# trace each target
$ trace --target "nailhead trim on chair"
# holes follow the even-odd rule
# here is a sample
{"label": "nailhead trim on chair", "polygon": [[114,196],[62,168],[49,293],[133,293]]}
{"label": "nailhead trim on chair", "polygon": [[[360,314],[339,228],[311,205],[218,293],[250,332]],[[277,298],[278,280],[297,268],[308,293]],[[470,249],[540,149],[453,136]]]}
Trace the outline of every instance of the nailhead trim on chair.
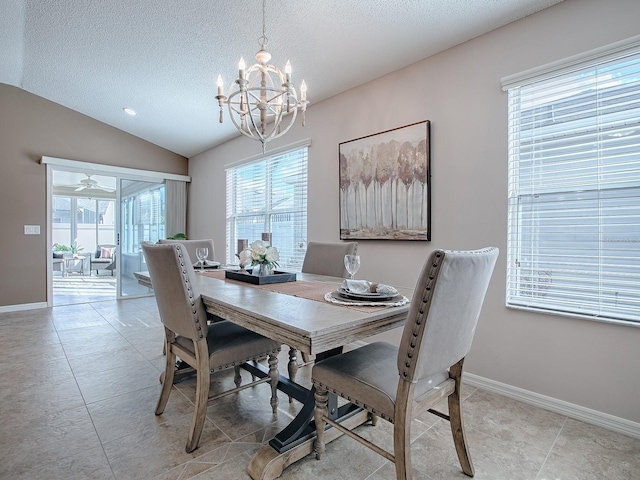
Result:
{"label": "nailhead trim on chair", "polygon": [[[425,306],[431,301],[433,294],[433,285],[437,276],[437,272],[441,265],[442,252],[436,252],[429,276],[429,280],[423,292],[422,300],[422,305],[416,318],[414,327],[412,332],[412,336],[414,340],[410,342],[410,347],[407,352],[407,358],[405,364],[406,369],[402,373],[403,377],[408,377],[410,368],[412,367],[412,360],[416,345],[416,340],[425,328],[420,326],[424,323],[425,315]],[[365,409],[371,413],[393,423],[394,419],[380,412],[378,412],[366,404],[338,391],[312,379],[314,386],[320,386],[324,389],[329,390],[333,393],[342,397],[360,407]]]}
{"label": "nailhead trim on chair", "polygon": [[177,252],[178,257],[182,268],[182,273],[185,284],[192,308],[192,314],[195,322],[197,326],[198,334],[199,338],[203,338],[202,328],[200,325],[197,309],[195,307],[195,301],[192,290],[189,278],[185,267],[184,258],[182,250],[182,246],[179,244],[175,244],[174,247]]}
{"label": "nailhead trim on chair", "polygon": [[394,419],[376,410],[362,402],[356,399],[352,399],[350,396],[343,393],[333,388],[330,388],[322,383],[312,379],[313,385],[317,387],[319,386],[326,390],[330,391],[335,394],[362,408],[363,408],[374,415],[378,416],[390,422],[390,423],[394,423]]}
{"label": "nailhead trim on chair", "polygon": [[424,328],[422,325],[425,319],[425,314],[427,310],[426,306],[432,300],[433,294],[433,285],[437,276],[437,273],[441,265],[441,260],[444,254],[440,251],[435,253],[435,258],[431,266],[431,269],[429,273],[429,279],[423,291],[421,300],[422,304],[416,317],[414,327],[412,333],[413,340],[410,343],[410,345],[406,355],[405,368],[402,372],[402,376],[406,379],[409,375],[409,370],[412,366],[412,360],[417,343],[416,339],[423,333]]}

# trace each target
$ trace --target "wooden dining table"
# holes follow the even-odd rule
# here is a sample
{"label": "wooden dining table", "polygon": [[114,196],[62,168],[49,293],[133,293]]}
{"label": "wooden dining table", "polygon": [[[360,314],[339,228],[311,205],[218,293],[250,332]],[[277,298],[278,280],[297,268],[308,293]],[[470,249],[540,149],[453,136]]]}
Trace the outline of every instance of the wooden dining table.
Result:
{"label": "wooden dining table", "polygon": [[[197,285],[208,313],[226,319],[297,350],[315,356],[315,361],[341,353],[345,346],[403,325],[409,309],[409,301],[401,306],[379,306],[339,305],[325,300],[324,294],[338,290],[344,279],[309,274],[297,273],[297,281],[278,284],[256,285],[226,278],[223,270],[197,274]],[[279,477],[283,469],[312,452],[316,426],[313,421],[314,389],[306,388],[282,375],[277,388],[303,404],[293,421],[254,454],[247,470],[253,480],[265,480]],[[350,403],[338,407],[336,398],[333,394],[328,401],[332,418],[348,428],[354,428],[370,419],[367,412]],[[264,378],[268,372],[259,362],[242,366],[253,374]],[[136,272],[135,276],[140,284],[152,287],[148,272]],[[325,434],[326,441],[331,441],[342,434],[332,427]],[[411,299],[412,289],[398,288],[399,294]]]}

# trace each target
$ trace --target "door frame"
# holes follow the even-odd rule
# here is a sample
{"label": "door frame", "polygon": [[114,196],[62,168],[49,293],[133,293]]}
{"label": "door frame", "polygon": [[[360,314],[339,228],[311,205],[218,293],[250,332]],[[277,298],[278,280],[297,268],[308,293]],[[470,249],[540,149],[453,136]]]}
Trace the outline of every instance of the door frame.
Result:
{"label": "door frame", "polygon": [[[116,218],[115,233],[118,244],[121,232],[120,217],[120,185],[122,179],[156,182],[163,180],[174,180],[190,182],[191,176],[154,171],[115,166],[88,162],[43,156],[40,163],[45,165],[46,169],[46,254],[47,262],[46,266],[47,278],[47,307],[53,306],[53,272],[51,258],[51,215],[53,190],[52,186],[53,172],[55,170],[88,173],[92,175],[103,175],[116,177]],[[117,279],[117,298],[133,298],[133,294],[121,297],[121,289],[119,273]],[[116,257],[120,256],[120,249],[116,249]],[[116,258],[116,264],[122,259]]]}

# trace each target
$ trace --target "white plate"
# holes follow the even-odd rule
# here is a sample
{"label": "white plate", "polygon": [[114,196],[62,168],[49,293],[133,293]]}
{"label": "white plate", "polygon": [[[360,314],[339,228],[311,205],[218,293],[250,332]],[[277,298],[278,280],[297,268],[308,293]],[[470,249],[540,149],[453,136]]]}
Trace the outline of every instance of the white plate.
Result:
{"label": "white plate", "polygon": [[372,292],[364,293],[359,293],[351,292],[347,290],[340,286],[337,291],[339,295],[345,298],[353,299],[357,300],[378,301],[384,301],[389,300],[393,298],[398,295],[384,295],[377,293]]}
{"label": "white plate", "polygon": [[[211,261],[207,261],[207,262],[204,266],[205,269],[218,268],[221,266],[220,262]],[[193,266],[194,269],[200,269],[201,267],[200,265],[197,261]]]}

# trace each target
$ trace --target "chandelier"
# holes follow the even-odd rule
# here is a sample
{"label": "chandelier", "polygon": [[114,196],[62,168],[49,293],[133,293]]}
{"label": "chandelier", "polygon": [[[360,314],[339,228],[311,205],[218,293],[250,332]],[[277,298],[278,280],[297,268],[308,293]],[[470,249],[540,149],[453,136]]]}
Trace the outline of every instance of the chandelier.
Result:
{"label": "chandelier", "polygon": [[268,42],[265,32],[266,0],[263,0],[263,28],[262,35],[259,39],[260,49],[255,56],[257,63],[247,69],[242,56],[238,65],[238,76],[230,88],[228,97],[224,95],[222,75],[217,76],[217,98],[220,108],[219,122],[223,124],[223,105],[227,104],[231,120],[239,132],[246,136],[261,142],[264,154],[266,143],[285,134],[295,122],[298,109],[301,113],[303,127],[305,123],[305,113],[308,102],[306,98],[306,85],[303,79],[300,88],[300,97],[298,98],[295,88],[291,82],[291,65],[288,60],[285,66],[284,73],[277,67],[268,63],[272,55],[265,50]]}

